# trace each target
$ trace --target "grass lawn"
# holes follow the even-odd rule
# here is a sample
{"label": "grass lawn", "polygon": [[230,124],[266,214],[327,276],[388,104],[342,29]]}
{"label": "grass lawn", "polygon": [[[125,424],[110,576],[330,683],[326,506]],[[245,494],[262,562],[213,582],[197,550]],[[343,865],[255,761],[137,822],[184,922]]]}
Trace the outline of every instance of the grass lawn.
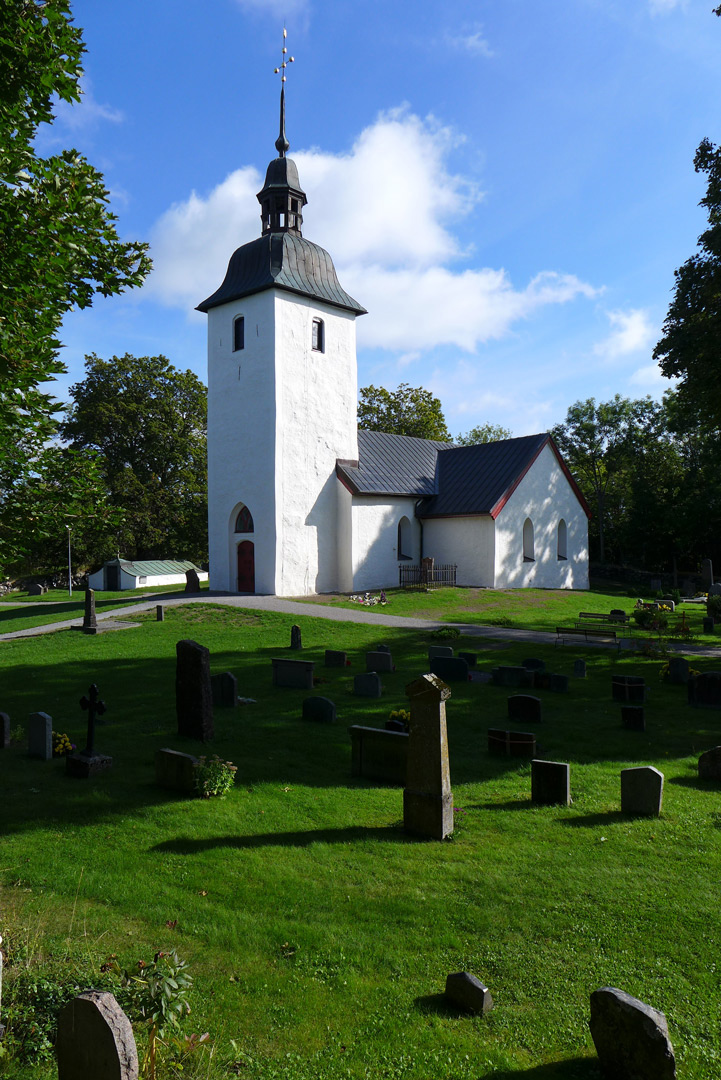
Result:
{"label": "grass lawn", "polygon": [[[572,674],[574,658],[587,655],[588,679],[572,681],[567,696],[540,690],[545,719],[538,729],[538,757],[571,762],[572,807],[535,808],[530,803],[530,765],[486,755],[486,728],[505,725],[507,690],[477,683],[454,684],[447,710],[456,832],[444,843],[416,841],[402,832],[402,790],[351,778],[348,723],[383,724],[390,710],[405,705],[404,685],[427,668],[428,634],[201,605],[167,609],[163,624],[141,614],[139,628],[89,637],[70,632],[2,643],[3,705],[15,726],[38,708],[53,715],[53,726],[83,745],[85,722],[77,701],[95,681],[109,708],[95,744],[114,758],[111,772],[85,782],[68,779],[62,761],[31,762],[18,744],[0,753],[3,812],[0,840],[0,926],[6,958],[2,1011],[12,1049],[24,989],[41,976],[32,1001],[53,1001],[59,987],[103,985],[100,964],[112,952],[127,966],[171,947],[190,963],[195,981],[186,1032],[211,1032],[211,1046],[187,1062],[183,1077],[322,1078],[596,1080],[598,1073],[587,1025],[591,990],[616,985],[666,1012],[682,1080],[706,1080],[721,1073],[718,897],[721,866],[719,788],[697,779],[697,754],[721,741],[719,713],[688,708],[684,688],[659,683],[660,662],[598,650],[533,648],[551,670]],[[212,672],[233,671],[253,705],[216,710],[216,738],[204,748],[175,736],[175,642],[190,637],[210,647]],[[153,751],[160,747],[218,754],[238,764],[237,784],[225,800],[182,799],[153,786]],[[317,660],[318,692],[337,702],[339,723],[315,726],[299,719],[304,692],[271,688],[270,657],[286,653],[293,621],[302,626],[305,659]],[[661,819],[632,819],[620,816],[620,768],[637,763],[657,765],[667,778]],[[645,734],[623,730],[610,693],[610,672],[644,674],[651,687]],[[461,1014],[443,1002],[445,975],[465,968],[490,986],[496,1008],[482,1019]],[[383,640],[391,647],[397,671],[385,677],[381,701],[353,698],[352,674],[364,670],[363,653]],[[463,638],[463,648],[478,648],[481,669],[529,656],[529,647]],[[0,1057],[0,1076],[50,1079],[56,1067]],[[325,647],[349,651],[351,669],[323,668]],[[693,666],[710,671],[719,662],[702,660]]]}

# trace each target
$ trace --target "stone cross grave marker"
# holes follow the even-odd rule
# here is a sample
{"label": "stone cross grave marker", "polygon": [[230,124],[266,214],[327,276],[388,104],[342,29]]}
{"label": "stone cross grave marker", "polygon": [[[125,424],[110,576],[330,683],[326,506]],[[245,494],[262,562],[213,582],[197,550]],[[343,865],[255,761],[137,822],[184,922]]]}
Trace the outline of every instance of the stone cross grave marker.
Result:
{"label": "stone cross grave marker", "polygon": [[204,741],[213,739],[214,731],[209,649],[192,640],[187,639],[176,642],[176,710],[178,735]]}
{"label": "stone cross grave marker", "polygon": [[111,993],[89,990],[70,1001],[59,1013],[56,1048],[58,1067],[58,1080],[137,1080],[139,1073],[138,1055],[130,1022]]}
{"label": "stone cross grave marker", "polygon": [[434,839],[441,840],[453,833],[453,799],[450,782],[446,713],[446,701],[451,695],[450,688],[437,676],[426,674],[406,686],[406,695],[410,701],[410,722],[406,786],[404,790],[404,827],[408,832]]}
{"label": "stone cross grave marker", "polygon": [[49,761],[52,757],[52,718],[43,712],[30,713],[28,724],[28,756]]}
{"label": "stone cross grave marker", "polygon": [[589,1025],[602,1073],[607,1080],[675,1080],[676,1074],[674,1051],[669,1038],[667,1023],[664,1014],[626,993],[613,987],[604,987],[593,992],[590,997],[591,1017]]}
{"label": "stone cross grave marker", "polygon": [[85,634],[97,634],[98,630],[95,605],[95,597],[94,590],[87,588],[85,595],[85,604],[82,631]]}
{"label": "stone cross grave marker", "polygon": [[98,718],[104,715],[107,710],[105,703],[100,699],[97,684],[92,684],[89,689],[88,694],[80,699],[79,703],[82,709],[88,713],[86,744],[84,750],[66,756],[66,773],[77,778],[85,778],[106,770],[112,766],[112,758],[106,755],[100,754],[95,750],[95,729]]}

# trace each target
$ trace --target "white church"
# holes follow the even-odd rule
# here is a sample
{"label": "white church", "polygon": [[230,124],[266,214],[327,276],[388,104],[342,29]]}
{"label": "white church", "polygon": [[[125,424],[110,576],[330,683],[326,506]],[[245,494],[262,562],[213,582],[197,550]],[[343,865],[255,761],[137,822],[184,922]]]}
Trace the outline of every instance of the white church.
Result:
{"label": "white church", "polygon": [[357,373],[355,320],[366,310],[340,286],[330,254],[302,236],[302,213],[306,200],[285,134],[284,93],[281,89],[281,133],[260,194],[262,235],[233,252],[223,284],[197,308],[208,314],[208,476],[210,589],[235,593],[257,593],[291,597],[330,592],[358,592],[398,586],[400,569],[433,557],[436,564],[455,564],[457,585],[502,588],[588,588],[588,507],[551,437],[545,433],[468,447],[362,430],[357,428]]}

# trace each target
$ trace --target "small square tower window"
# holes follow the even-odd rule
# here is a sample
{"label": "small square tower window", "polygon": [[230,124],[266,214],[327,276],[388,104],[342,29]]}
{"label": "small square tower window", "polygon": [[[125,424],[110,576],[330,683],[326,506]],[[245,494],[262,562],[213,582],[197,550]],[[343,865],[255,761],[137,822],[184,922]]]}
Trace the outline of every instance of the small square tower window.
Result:
{"label": "small square tower window", "polygon": [[244,317],[240,316],[235,318],[233,325],[233,351],[244,350]]}
{"label": "small square tower window", "polygon": [[324,324],[322,319],[314,318],[312,324],[312,349],[315,351],[324,352]]}

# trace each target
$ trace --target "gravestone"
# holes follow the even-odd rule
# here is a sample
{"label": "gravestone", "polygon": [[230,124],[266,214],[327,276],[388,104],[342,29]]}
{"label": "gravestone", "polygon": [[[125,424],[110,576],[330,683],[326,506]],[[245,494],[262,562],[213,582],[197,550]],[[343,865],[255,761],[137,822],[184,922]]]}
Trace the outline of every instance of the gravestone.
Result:
{"label": "gravestone", "polygon": [[52,760],[52,718],[42,711],[30,714],[27,728],[28,740],[28,755],[33,758],[38,758],[42,760]]}
{"label": "gravestone", "polygon": [[565,693],[568,691],[569,683],[569,678],[567,675],[556,673],[550,673],[549,676],[548,689],[553,692],[558,693]]}
{"label": "gravestone", "polygon": [[330,700],[321,696],[312,697],[304,699],[302,706],[302,719],[320,723],[336,723],[336,705]]}
{"label": "gravestone", "polygon": [[285,658],[273,658],[271,662],[272,666],[272,685],[276,687],[291,688],[312,690],[314,686],[314,661],[293,660]]}
{"label": "gravestone", "polygon": [[611,609],[609,616],[609,621],[614,622],[620,622],[624,623],[627,621],[627,617],[626,613],[624,609]]}
{"label": "gravestone", "polygon": [[688,660],[680,656],[673,656],[669,658],[668,680],[671,684],[678,685],[687,684],[690,673],[690,666]]}
{"label": "gravestone", "polygon": [[181,736],[204,741],[212,739],[214,735],[214,730],[209,650],[193,640],[185,639],[176,643],[176,678],[175,682],[176,698],[177,733]]}
{"label": "gravestone", "polygon": [[167,748],[163,748],[155,751],[155,776],[156,784],[163,788],[191,794],[195,792],[195,772],[198,761],[194,756]]}
{"label": "gravestone", "polygon": [[661,811],[663,791],[664,775],[656,768],[649,766],[643,766],[625,769],[621,771],[621,813],[637,816],[659,816]]}
{"label": "gravestone", "polygon": [[574,677],[579,678],[586,678],[587,672],[586,660],[582,659],[578,659],[574,661]]}
{"label": "gravestone", "polygon": [[368,672],[355,675],[354,680],[354,695],[362,697],[377,698],[381,698],[382,689],[380,676],[375,672]]}
{"label": "gravestone", "polygon": [[708,591],[709,597],[721,595],[721,583],[717,582],[710,586]]}
{"label": "gravestone", "polygon": [[348,728],[351,739],[351,775],[395,785],[406,786],[409,733],[369,727],[360,725],[354,725]]}
{"label": "gravestone", "polygon": [[642,704],[646,699],[646,687],[643,677],[637,676],[622,676],[614,675],[612,678],[612,697],[614,701]]}
{"label": "gravestone", "polygon": [[94,745],[96,721],[107,711],[104,701],[100,700],[97,685],[93,684],[89,687],[88,696],[83,696],[79,703],[82,709],[88,713],[88,720],[86,742],[85,748],[81,751],[66,755],[66,774],[78,778],[87,778],[108,770],[112,765],[112,758],[108,756],[97,752]]}
{"label": "gravestone", "polygon": [[688,703],[696,707],[720,709],[721,705],[721,672],[705,672],[690,678],[687,683],[687,689]]}
{"label": "gravestone", "polygon": [[548,672],[539,670],[531,672],[532,678],[533,679],[532,684],[533,688],[538,689],[549,689],[551,676]]}
{"label": "gravestone", "polygon": [[192,594],[200,592],[200,583],[198,574],[195,569],[190,569],[185,572],[186,582],[184,592],[187,594]]}
{"label": "gravestone", "polygon": [[98,632],[95,604],[95,595],[93,589],[87,589],[85,595],[85,604],[82,631],[85,634],[97,634]]}
{"label": "gravestone", "polygon": [[393,672],[394,668],[391,653],[384,651],[373,651],[367,652],[365,657],[366,663],[366,672],[375,672],[386,673]]}
{"label": "gravestone", "polygon": [[545,672],[545,663],[543,660],[536,658],[529,658],[522,660],[521,665],[527,670],[537,672],[535,671]]}
{"label": "gravestone", "polygon": [[703,633],[708,634],[712,634],[714,630],[714,617],[702,617],[702,627]]}
{"label": "gravestone", "polygon": [[290,649],[295,651],[302,650],[302,635],[300,626],[294,624],[291,628],[291,632]]}
{"label": "gravestone", "polygon": [[441,645],[430,645],[428,648],[428,655],[429,663],[432,658],[437,657],[454,657],[454,652],[453,647]]}
{"label": "gravestone", "polygon": [[379,652],[383,652],[390,653],[391,651],[390,647],[385,644],[377,644],[375,651]]}
{"label": "gravestone", "polygon": [[611,987],[604,987],[590,994],[591,1016],[589,1026],[598,1057],[602,1074],[606,1080],[675,1080],[676,1073],[674,1052],[669,1037],[665,1015],[621,990]]}
{"label": "gravestone", "polygon": [[534,758],[536,753],[536,735],[531,732],[512,731],[500,729],[488,729],[487,733],[488,743],[488,752],[492,754],[512,757],[527,758]]}
{"label": "gravestone", "polygon": [[701,564],[702,590],[708,592],[714,583],[713,572],[713,565],[711,559],[704,559]]}
{"label": "gravestone", "polygon": [[534,673],[528,671],[522,666],[516,666],[500,665],[492,669],[493,684],[510,688],[531,688],[534,684]]}
{"label": "gravestone", "polygon": [[111,993],[90,989],[71,1001],[59,1012],[56,1047],[59,1080],[137,1080],[139,1073],[138,1055],[130,1022]]}
{"label": "gravestone", "polygon": [[235,707],[237,704],[237,678],[230,672],[225,672],[211,676],[211,694],[213,706],[224,707]]}
{"label": "gravestone", "polygon": [[431,673],[446,682],[468,682],[468,663],[459,657],[435,656],[429,663]]}
{"label": "gravestone", "polygon": [[156,605],[156,622],[164,622],[164,610],[163,605]]}
{"label": "gravestone", "polygon": [[9,747],[10,743],[10,718],[8,714],[0,711],[0,749],[5,749]]}
{"label": "gravestone", "polygon": [[721,780],[721,746],[717,746],[701,754],[698,760],[698,774],[700,779]]}
{"label": "gravestone", "polygon": [[38,583],[33,583],[28,586],[27,592],[29,596],[33,596],[42,595],[47,593],[47,587]]}
{"label": "gravestone", "polygon": [[493,1002],[489,989],[485,986],[474,976],[467,972],[458,972],[447,975],[445,990],[445,996],[456,1005],[473,1013],[482,1014],[490,1011],[493,1007]]}
{"label": "gravestone", "polygon": [[324,659],[324,663],[326,667],[343,667],[347,666],[347,655],[344,651],[330,650],[325,650]]}
{"label": "gravestone", "polygon": [[533,759],[531,763],[531,798],[533,803],[539,805],[571,805],[570,788],[570,767],[569,763],[564,763]]}
{"label": "gravestone", "polygon": [[459,659],[465,660],[469,668],[475,667],[477,660],[477,655],[479,654],[463,651],[459,651],[458,656]]}
{"label": "gravestone", "polygon": [[509,697],[507,702],[508,712],[508,718],[513,721],[521,723],[540,723],[542,719],[541,700],[535,696],[518,694]]}
{"label": "gravestone", "polygon": [[629,730],[644,732],[646,730],[645,725],[645,711],[644,706],[622,706],[621,710],[622,726]]}
{"label": "gravestone", "polygon": [[450,782],[445,701],[452,695],[450,689],[434,674],[426,674],[406,686],[406,694],[410,701],[411,716],[408,743],[408,757],[406,786],[404,790],[404,828],[410,833],[440,840],[453,833],[453,799]]}
{"label": "gravestone", "polygon": [[651,578],[649,584],[649,589],[651,593],[658,593],[662,588],[663,584],[662,579],[658,578]]}

